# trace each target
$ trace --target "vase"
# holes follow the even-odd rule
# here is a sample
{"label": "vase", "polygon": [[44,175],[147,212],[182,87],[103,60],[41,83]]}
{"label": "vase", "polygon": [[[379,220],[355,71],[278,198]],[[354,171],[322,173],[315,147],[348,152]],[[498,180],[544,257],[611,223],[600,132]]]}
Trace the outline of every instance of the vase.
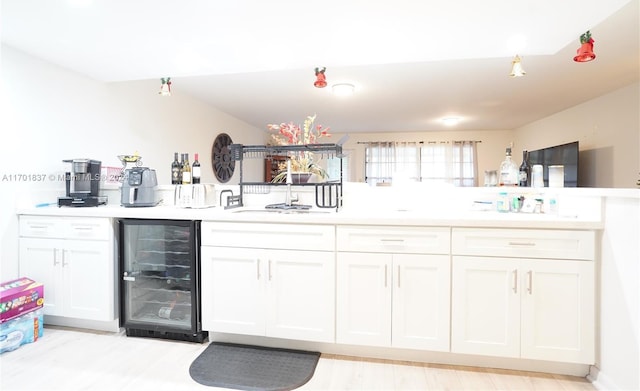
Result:
{"label": "vase", "polygon": [[299,184],[308,183],[314,174],[310,172],[291,172],[291,177],[293,184]]}

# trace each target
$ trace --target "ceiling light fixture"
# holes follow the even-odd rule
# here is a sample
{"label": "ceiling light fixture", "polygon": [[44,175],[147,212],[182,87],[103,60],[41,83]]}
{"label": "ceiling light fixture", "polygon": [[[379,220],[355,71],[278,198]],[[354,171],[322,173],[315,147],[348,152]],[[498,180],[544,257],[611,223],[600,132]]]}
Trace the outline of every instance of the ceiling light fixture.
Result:
{"label": "ceiling light fixture", "polygon": [[461,118],[459,117],[445,117],[447,118],[442,118],[441,122],[442,121],[444,125],[449,126],[454,126],[458,124],[461,120]]}
{"label": "ceiling light fixture", "polygon": [[323,68],[316,67],[315,69],[316,81],[314,82],[314,86],[318,88],[323,88],[327,86],[326,77],[325,75],[326,67],[321,67]]}
{"label": "ceiling light fixture", "polygon": [[168,78],[162,78],[161,81],[161,89],[160,87],[159,95],[164,96],[171,96],[171,84],[170,77],[166,77]]}
{"label": "ceiling light fixture", "polygon": [[591,35],[590,31],[586,31],[585,33],[580,36],[580,40],[581,46],[577,51],[577,55],[572,59],[576,62],[588,62],[593,60],[597,57],[593,52],[593,45],[594,41]]}
{"label": "ceiling light fixture", "polygon": [[338,83],[340,84],[335,84],[332,86],[332,90],[335,95],[340,96],[349,96],[353,95],[355,90],[355,86],[353,84],[347,83]]}
{"label": "ceiling light fixture", "polygon": [[525,75],[526,73],[522,67],[520,56],[516,55],[513,60],[512,62],[512,66],[511,73],[508,75],[511,77],[520,77]]}

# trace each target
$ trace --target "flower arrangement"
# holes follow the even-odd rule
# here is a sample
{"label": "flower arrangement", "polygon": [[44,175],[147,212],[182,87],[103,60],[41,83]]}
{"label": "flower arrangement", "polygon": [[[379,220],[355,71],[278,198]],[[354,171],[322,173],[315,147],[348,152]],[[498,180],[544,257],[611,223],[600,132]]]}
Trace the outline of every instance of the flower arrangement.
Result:
{"label": "flower arrangement", "polygon": [[[272,143],[276,145],[299,145],[316,144],[320,138],[332,136],[329,132],[330,128],[315,123],[316,115],[306,117],[302,127],[292,122],[278,124],[268,124],[267,129],[276,133],[271,135]],[[313,161],[312,153],[305,151],[301,151],[290,158],[291,164],[291,168],[292,172],[311,173],[317,175],[324,179],[327,175],[326,171],[320,166]],[[279,165],[279,174],[273,178],[272,182],[283,182],[286,178],[287,163],[285,162]]]}

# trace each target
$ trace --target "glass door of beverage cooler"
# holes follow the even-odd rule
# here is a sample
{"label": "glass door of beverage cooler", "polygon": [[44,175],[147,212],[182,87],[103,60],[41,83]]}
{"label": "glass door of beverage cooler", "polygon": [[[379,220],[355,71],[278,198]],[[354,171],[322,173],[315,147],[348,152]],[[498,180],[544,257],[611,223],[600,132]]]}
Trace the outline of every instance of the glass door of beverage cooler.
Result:
{"label": "glass door of beverage cooler", "polygon": [[145,220],[124,219],[120,221],[120,269],[122,274],[121,287],[121,323],[128,335],[193,340],[202,342],[203,337],[201,329],[199,294],[200,287],[199,276],[199,221]]}

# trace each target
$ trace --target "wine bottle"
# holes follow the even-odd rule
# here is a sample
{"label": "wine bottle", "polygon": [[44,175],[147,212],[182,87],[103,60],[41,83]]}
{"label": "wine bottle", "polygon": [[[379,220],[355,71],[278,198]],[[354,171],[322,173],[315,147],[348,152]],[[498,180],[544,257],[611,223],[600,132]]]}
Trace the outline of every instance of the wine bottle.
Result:
{"label": "wine bottle", "polygon": [[524,149],[523,154],[522,162],[519,168],[519,186],[523,187],[527,187],[531,184],[530,180],[531,168],[529,162],[528,151]]}
{"label": "wine bottle", "polygon": [[188,158],[188,153],[185,153],[185,157],[183,170],[182,177],[182,184],[191,184],[191,167]]}
{"label": "wine bottle", "polygon": [[513,162],[511,155],[511,148],[507,146],[505,156],[505,160],[500,164],[499,183],[500,186],[518,186],[518,167],[515,162]]}
{"label": "wine bottle", "polygon": [[180,170],[180,163],[178,159],[178,152],[174,152],[174,160],[171,165],[171,183],[175,185],[176,184],[180,184],[179,178]]}
{"label": "wine bottle", "polygon": [[181,153],[181,159],[179,167],[178,182],[178,184],[182,184],[183,180],[184,161],[184,153]]}
{"label": "wine bottle", "polygon": [[199,184],[201,179],[201,166],[198,159],[198,153],[194,153],[194,161],[192,165],[191,175],[192,177],[192,183],[195,184]]}

